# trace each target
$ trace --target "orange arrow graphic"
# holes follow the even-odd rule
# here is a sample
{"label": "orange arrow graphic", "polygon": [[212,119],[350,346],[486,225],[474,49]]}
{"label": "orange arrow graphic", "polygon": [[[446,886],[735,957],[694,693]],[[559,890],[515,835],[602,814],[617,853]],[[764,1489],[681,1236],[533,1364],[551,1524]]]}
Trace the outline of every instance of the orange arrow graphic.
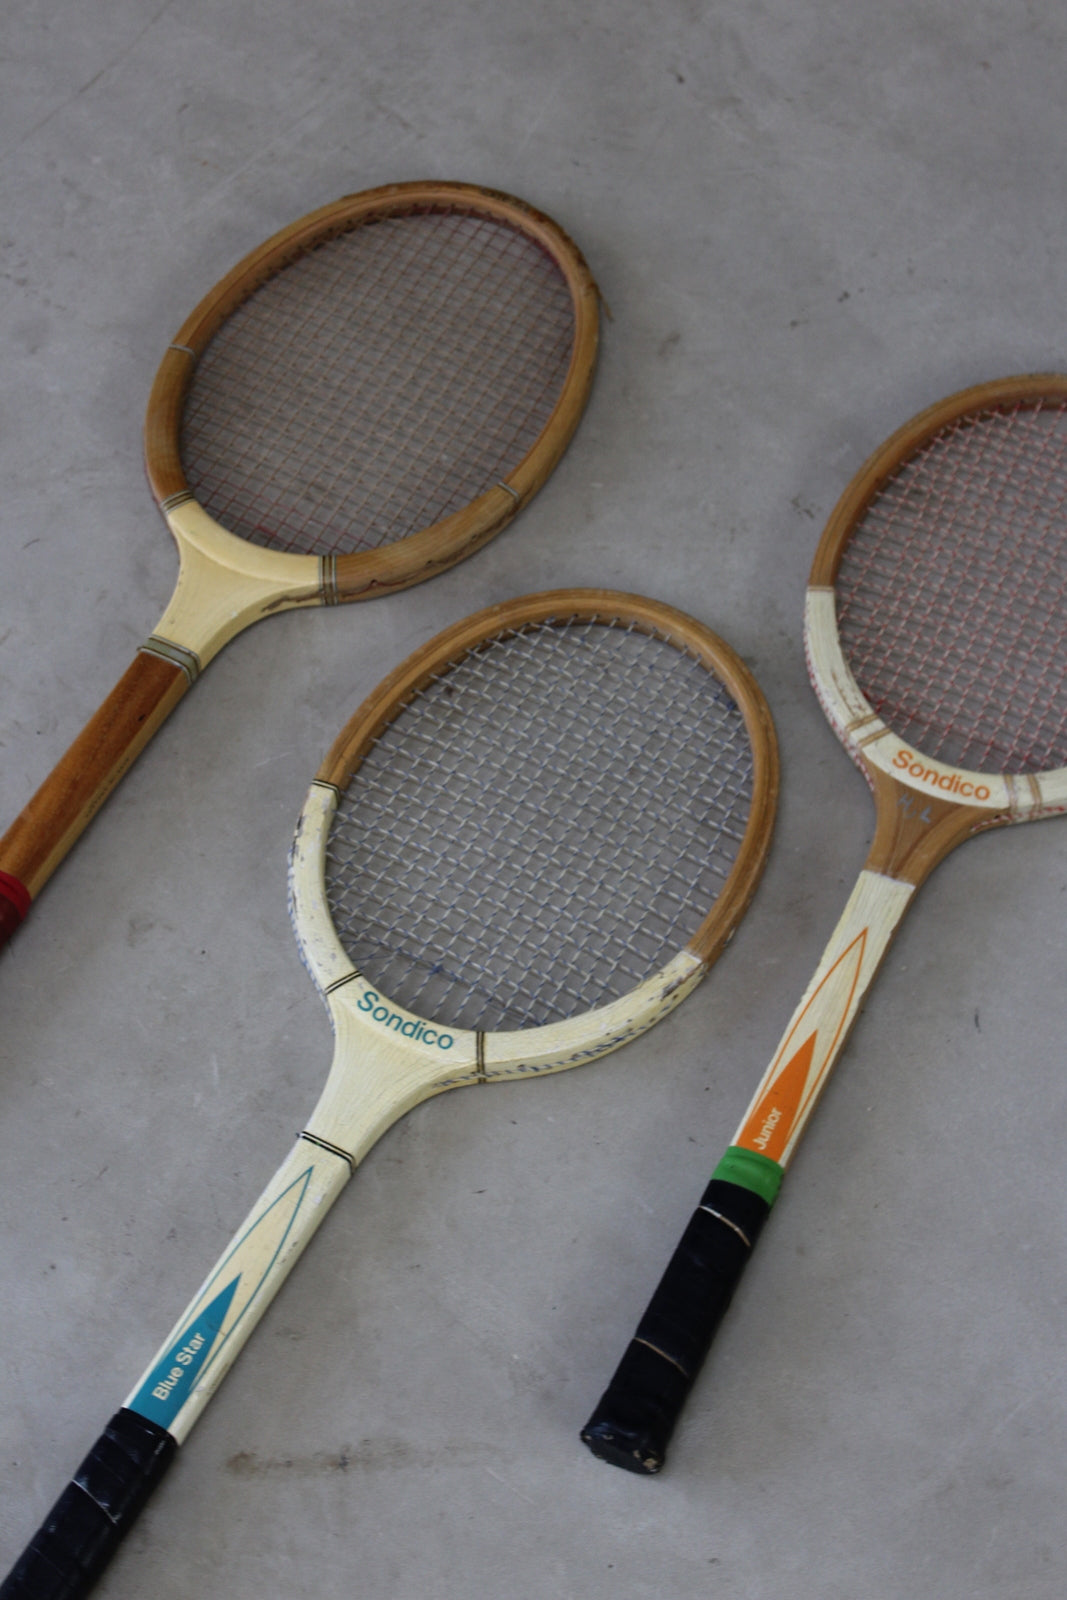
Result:
{"label": "orange arrow graphic", "polygon": [[756,1150],[775,1161],[780,1157],[803,1099],[817,1038],[815,1030],[795,1053],[757,1104],[735,1143]]}
{"label": "orange arrow graphic", "polygon": [[[788,1031],[769,1074],[771,1081],[746,1119],[734,1143],[778,1161],[783,1154],[801,1113],[806,1111],[835,1057],[853,1007],[865,955],[868,930],[864,928],[830,967]],[[813,1025],[812,1030],[781,1067],[777,1066],[806,1024]]]}

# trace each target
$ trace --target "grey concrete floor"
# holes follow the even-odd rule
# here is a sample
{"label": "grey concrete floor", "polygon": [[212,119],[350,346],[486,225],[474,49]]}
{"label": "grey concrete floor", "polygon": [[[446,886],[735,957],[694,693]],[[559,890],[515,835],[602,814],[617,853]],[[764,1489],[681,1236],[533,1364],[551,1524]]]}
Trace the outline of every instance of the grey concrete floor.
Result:
{"label": "grey concrete floor", "polygon": [[479,605],[548,586],[632,588],[682,606],[727,637],[757,671],[778,722],[785,784],[771,864],[741,933],[703,987],[648,1037],[605,1060],[543,1082],[443,1097],[415,1111],[376,1147],[266,1318],[103,1583],[109,1600],[194,1596],[682,1600],[686,1597],[1060,1600],[1067,1587],[1064,1510],[1067,1224],[1059,1169],[1067,1122],[1063,1053],[1067,825],[1019,828],[970,843],[935,873],[893,950],[656,1481],[597,1464],[576,1438],[814,965],[868,847],[872,807],[808,689],[801,646],[802,590],[820,527],[850,475],[884,436],[923,405],[973,381],[1067,365],[1063,236],[1067,15],[1055,0],[758,0],[515,5],[508,0],[307,0],[288,6],[239,0],[8,0],[0,25],[0,816],[13,818],[151,631],[171,591],[175,554],[141,476],[140,421],[154,369],[176,326],[226,267],[270,232],[337,194],[415,176],[459,178],[514,191],[554,214],[581,243],[611,309],[593,400],[567,458],[537,502],[481,556],[432,583],[371,605],[283,615],[228,646],[101,813],[0,960],[0,1569],[14,1558],[282,1156],[310,1109],[330,1058],[329,1022],[296,954],[285,911],[285,853],[307,783],[346,714],[408,650]]}

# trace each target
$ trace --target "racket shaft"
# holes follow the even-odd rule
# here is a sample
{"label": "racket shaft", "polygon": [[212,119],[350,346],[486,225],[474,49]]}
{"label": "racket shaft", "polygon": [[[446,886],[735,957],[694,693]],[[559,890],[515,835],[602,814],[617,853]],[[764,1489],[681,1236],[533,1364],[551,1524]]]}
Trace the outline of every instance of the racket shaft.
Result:
{"label": "racket shaft", "polygon": [[[125,674],[0,841],[0,944],[14,931],[28,906],[188,687],[188,677],[178,665],[146,651],[140,651]],[[7,908],[14,907],[18,914],[12,917]]]}
{"label": "racket shaft", "polygon": [[1,1587],[0,1600],[74,1600],[89,1593],[170,1464],[173,1457],[351,1174],[348,1160],[301,1137],[119,1411],[111,1420]]}
{"label": "racket shaft", "polygon": [[867,869],[863,871],[812,980],[739,1127],[685,1231],[613,1377],[580,1436],[596,1456],[637,1473],[652,1474],[661,1469],[673,1429],[774,1202],[785,1169],[810,1118],[915,888]]}

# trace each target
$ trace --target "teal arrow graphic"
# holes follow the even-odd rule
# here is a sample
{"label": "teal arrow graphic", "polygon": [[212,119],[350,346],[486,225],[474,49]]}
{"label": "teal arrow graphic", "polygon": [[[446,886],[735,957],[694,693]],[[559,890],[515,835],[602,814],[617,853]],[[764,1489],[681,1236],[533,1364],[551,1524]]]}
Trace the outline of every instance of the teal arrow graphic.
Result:
{"label": "teal arrow graphic", "polygon": [[[269,1279],[303,1205],[314,1168],[309,1166],[295,1177],[238,1238],[219,1265],[204,1293],[211,1293],[211,1286],[231,1270],[234,1275],[210,1301],[197,1307],[173,1343],[150,1370],[125,1406],[166,1428],[190,1398],[198,1374],[231,1337]],[[220,1333],[232,1308],[228,1329]]]}
{"label": "teal arrow graphic", "polygon": [[240,1282],[239,1274],[195,1317],[147,1376],[134,1397],[127,1402],[128,1408],[163,1426],[167,1426],[188,1398],[198,1374],[211,1353]]}

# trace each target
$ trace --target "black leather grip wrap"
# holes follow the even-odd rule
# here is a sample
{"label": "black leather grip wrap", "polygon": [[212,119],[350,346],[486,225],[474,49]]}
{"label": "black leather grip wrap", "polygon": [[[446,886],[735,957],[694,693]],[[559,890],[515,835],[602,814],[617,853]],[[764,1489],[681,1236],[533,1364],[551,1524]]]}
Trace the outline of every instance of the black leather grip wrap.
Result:
{"label": "black leather grip wrap", "polygon": [[0,1600],[72,1600],[88,1594],[169,1465],[178,1446],[167,1430],[124,1408],[113,1417],[1,1587]]}
{"label": "black leather grip wrap", "polygon": [[662,1467],[672,1430],[769,1212],[769,1203],[746,1187],[713,1178],[689,1223],[608,1388],[580,1435],[597,1457],[639,1474],[654,1474]]}

